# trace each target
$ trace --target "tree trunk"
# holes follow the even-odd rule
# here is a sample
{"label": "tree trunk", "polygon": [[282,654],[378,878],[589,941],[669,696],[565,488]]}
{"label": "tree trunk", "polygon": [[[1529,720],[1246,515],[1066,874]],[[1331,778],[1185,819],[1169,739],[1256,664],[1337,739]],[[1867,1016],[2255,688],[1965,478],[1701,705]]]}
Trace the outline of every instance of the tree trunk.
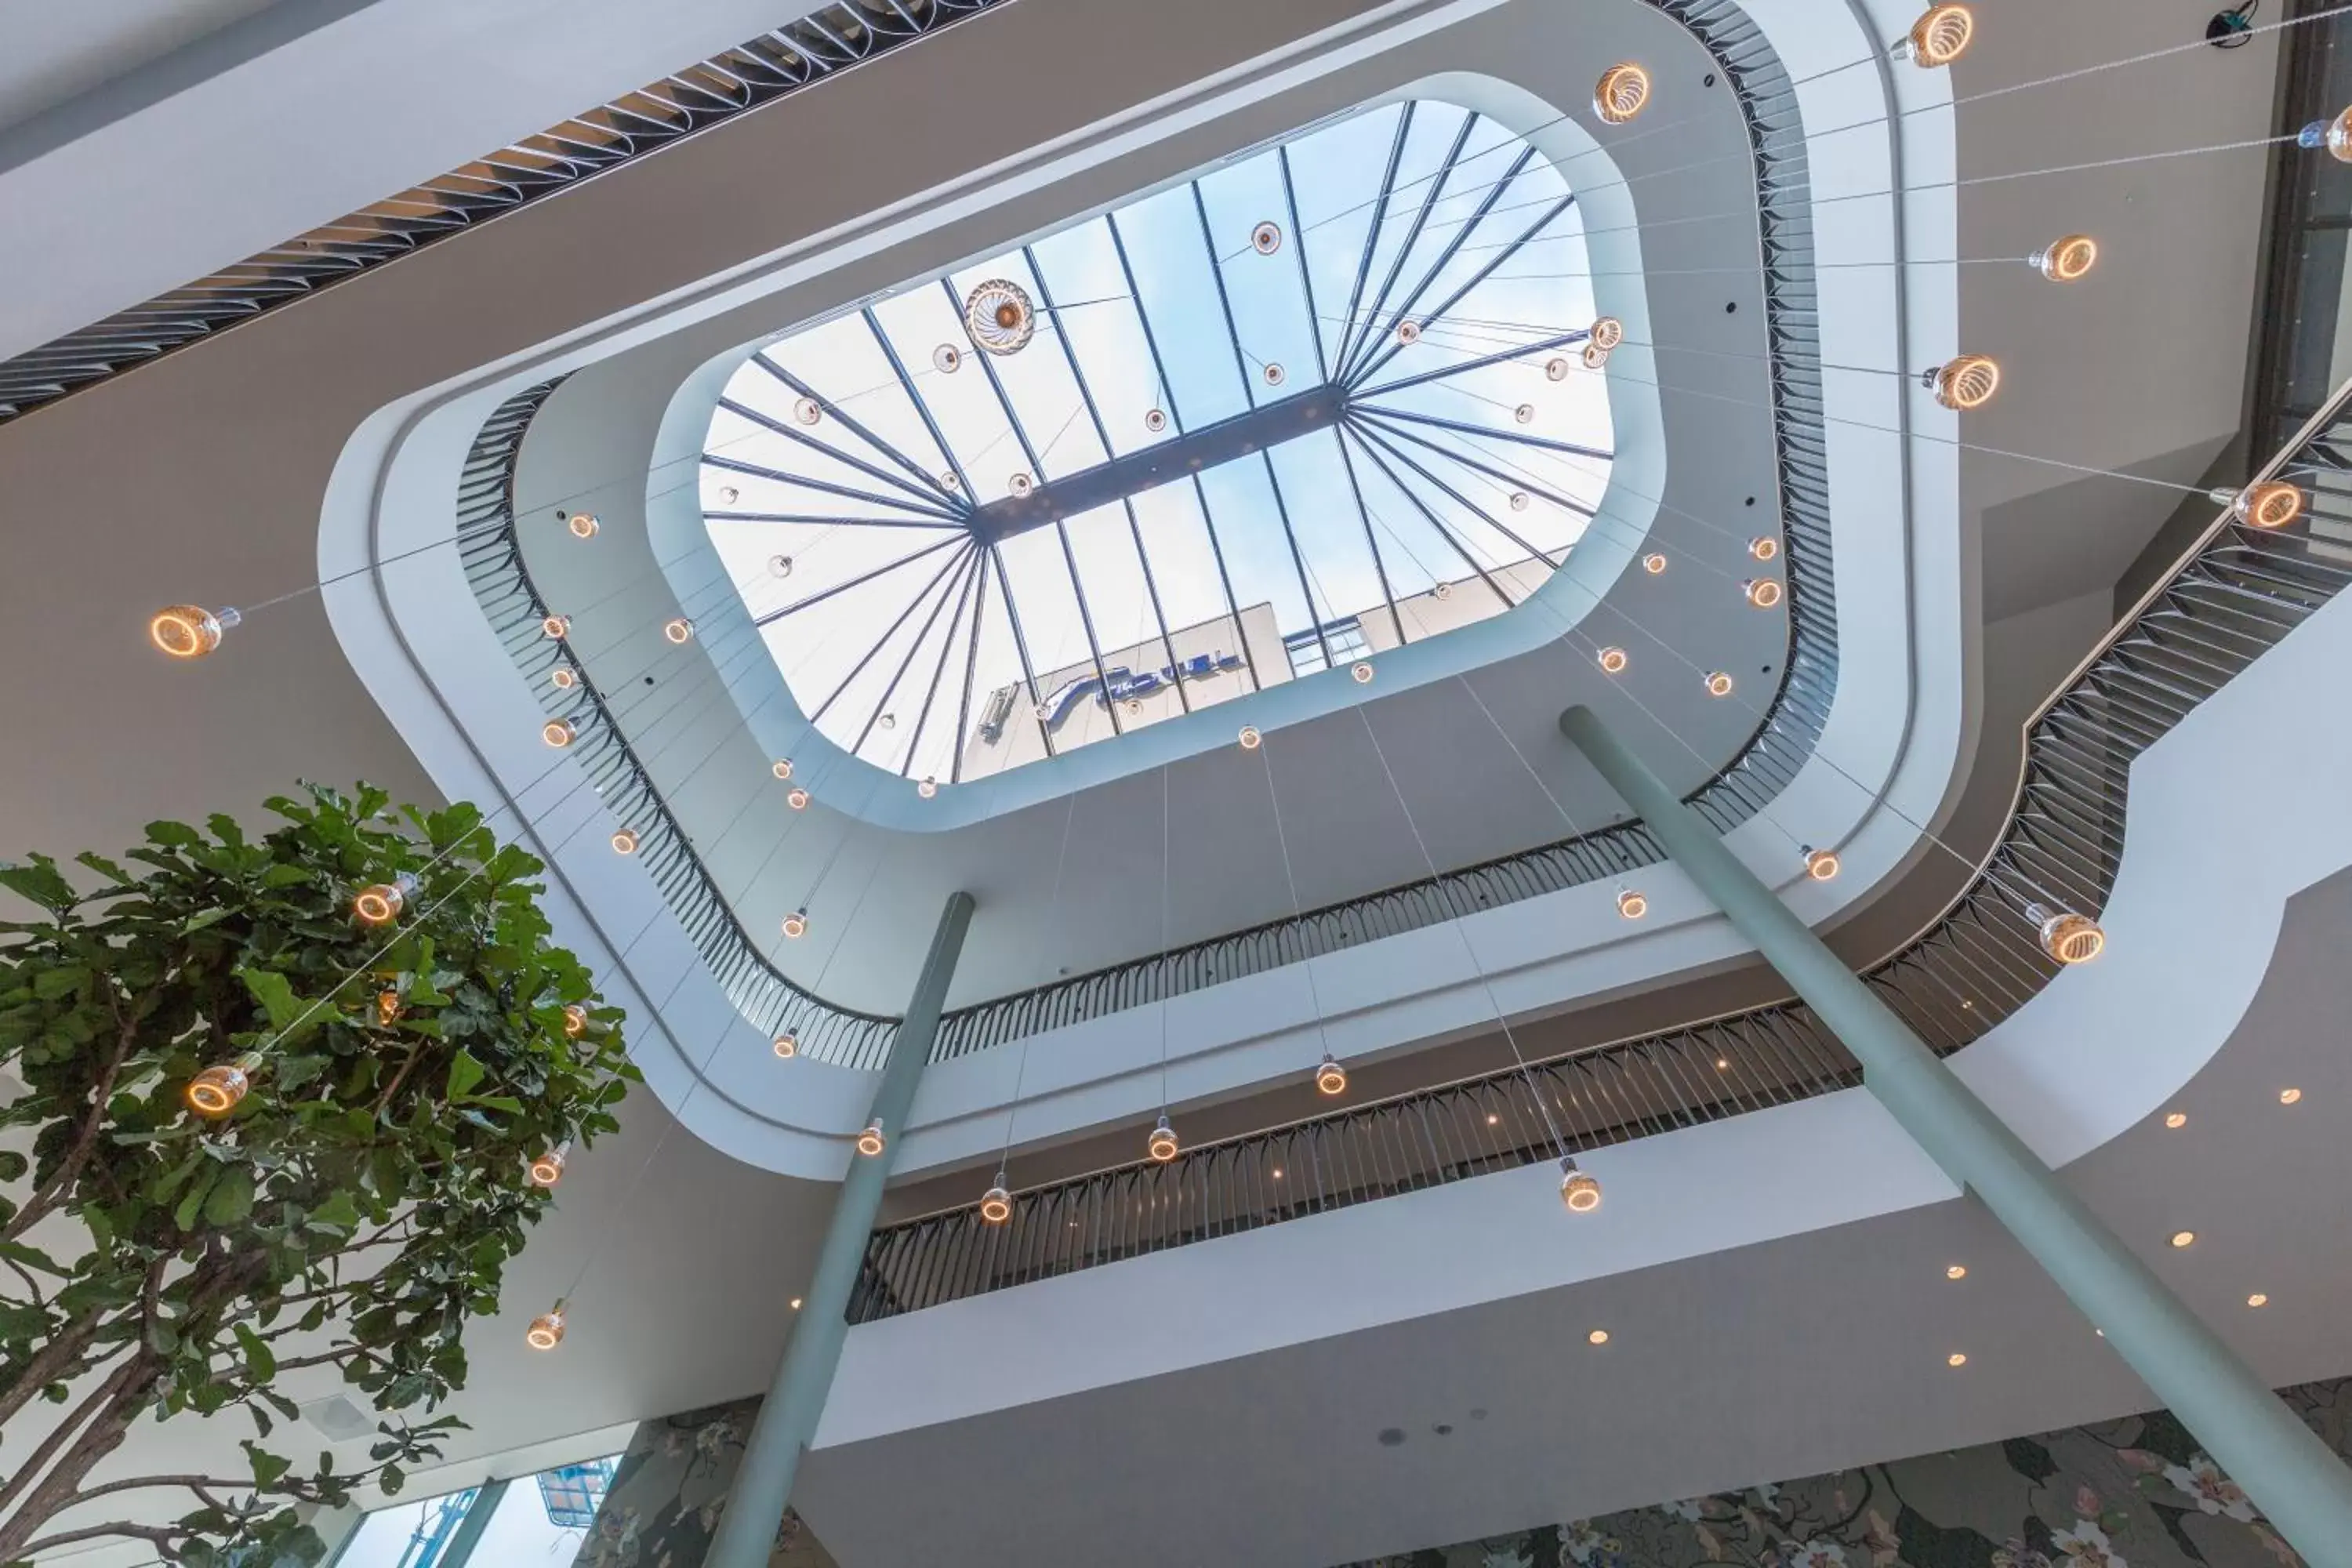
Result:
{"label": "tree trunk", "polygon": [[[52,1519],[72,1505],[91,1469],[123,1442],[132,1421],[145,1405],[162,1373],[162,1366],[142,1353],[112,1375],[100,1391],[104,1395],[94,1419],[0,1524],[0,1562],[13,1561]],[[25,1470],[10,1479],[7,1490],[16,1492],[42,1461],[37,1454]]]}

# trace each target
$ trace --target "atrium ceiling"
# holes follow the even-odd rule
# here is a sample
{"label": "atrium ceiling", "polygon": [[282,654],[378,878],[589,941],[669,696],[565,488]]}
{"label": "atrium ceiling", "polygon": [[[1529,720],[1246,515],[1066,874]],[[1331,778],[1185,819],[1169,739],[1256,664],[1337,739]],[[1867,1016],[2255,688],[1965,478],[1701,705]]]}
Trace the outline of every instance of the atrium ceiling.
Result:
{"label": "atrium ceiling", "polygon": [[[0,783],[17,848],[119,847],[148,818],[250,808],[295,777],[367,778],[418,800],[489,775],[418,754],[380,704],[435,696],[318,608],[322,499],[377,482],[340,465],[388,446],[433,395],[504,377],[470,406],[476,426],[507,389],[579,366],[557,395],[592,416],[535,433],[517,483],[551,536],[559,504],[623,520],[709,540],[710,409],[748,353],[858,298],[967,271],[1067,222],[1415,83],[1432,100],[1462,101],[1463,37],[1504,46],[1536,5],[1423,9],[1424,66],[1381,65],[1346,0],[1220,9],[1023,0],[998,14],[0,428],[0,489],[13,504],[12,577],[38,584],[0,625],[13,668],[74,678],[16,682],[0,700]],[[2019,179],[2010,174],[2267,135],[2273,39],[1959,108],[1958,222],[1944,248],[1969,345],[2027,366],[1936,460],[1954,470],[1971,678],[2039,684],[2102,627],[2113,583],[2237,427],[2261,207],[2258,153]],[[786,960],[824,994],[895,1012],[942,886],[992,875],[1018,917],[979,929],[969,994],[986,994],[1423,874],[1427,861],[1461,864],[1559,835],[1558,796],[1586,825],[1612,809],[1548,738],[1569,674],[1526,652],[1476,678],[1493,718],[1446,696],[1446,680],[1373,682],[1373,707],[1287,713],[1256,773],[1244,773],[1226,715],[1192,715],[1221,739],[1181,762],[1137,733],[1138,752],[1055,797],[1013,801],[932,833],[896,868],[878,853],[888,826],[842,810],[801,843],[796,881],[751,893],[752,857],[733,889],[765,933],[826,872],[869,905]],[[120,219],[141,234],[28,228],[28,343],[262,247],[782,20],[719,5],[579,11],[551,57],[478,20],[466,47],[533,67],[519,90],[436,116],[404,99],[329,101],[382,75],[271,51],[224,90],[359,134],[285,139],[269,179],[237,157],[262,128],[191,90],[31,163],[0,163],[0,207]],[[688,1137],[649,1094],[517,1272],[509,1305],[521,1314],[586,1259],[603,1282],[565,1364],[522,1355],[514,1316],[482,1326],[460,1458],[743,1392],[766,1376],[824,1193],[732,1162]],[[1686,378],[1685,416],[1718,434],[1673,477],[1706,488],[1686,511],[1735,517],[1769,462],[1739,409],[1761,406],[1756,295],[1753,255],[1732,276],[1654,263],[1652,302],[1688,296],[1689,351],[1649,375]],[[876,232],[842,264],[743,285],[746,270],[869,219],[877,189],[901,203],[1137,114],[1192,117],[1184,134],[1122,151],[1138,166],[1040,178],[1015,201],[970,202],[945,230]],[[1850,1268],[1885,1321],[1936,1321],[1934,1287],[1875,1275],[1903,1247],[1856,1230],[1650,1282],[1804,1313]],[[2171,43],[2177,17],[2098,3],[1986,27],[1953,80],[1966,96]],[[251,604],[284,594],[201,669],[162,668],[139,628],[158,604]],[[1186,91],[1277,54],[1353,53],[1370,68],[1276,85],[1225,120],[1194,114]],[[2101,1202],[2228,1174],[2214,1162],[2127,1140]],[[1691,754],[1660,753],[1695,783],[1737,747],[1755,717],[1707,700],[1688,672]],[[2047,287],[2021,260],[2052,236],[2096,232],[2110,265],[2078,289]],[[2032,1426],[2060,1362],[2029,1366],[1972,1417],[1975,1436]],[[1011,1427],[940,1437],[924,1462],[972,1474],[1030,1433]],[[383,496],[384,516],[446,531],[458,443],[439,486]],[[871,1478],[850,1453],[814,1475],[817,1507],[856,1508]],[[1658,161],[1660,170],[1741,145],[1720,89],[1693,132],[1723,139]],[[2272,1072],[2283,1040],[2250,1027],[2211,1070]],[[678,333],[646,304],[734,288],[724,307]],[[2276,1193],[2259,1175],[2214,1197],[2252,1231]],[[681,515],[647,516],[656,464],[677,459],[698,477],[676,488]],[[524,731],[542,716],[502,666],[479,680]],[[735,714],[725,737],[759,777],[776,749]],[[681,809],[720,829],[742,801],[672,788]],[[985,104],[940,138],[906,107]],[[648,589],[630,635],[656,637],[677,596]],[[1533,96],[1574,108],[1594,73],[1580,68]],[[743,200],[793,169],[792,201]],[[705,401],[673,428],[674,399],[689,384]],[[2008,1300],[2023,1316],[2049,1308],[2021,1283]],[[1691,215],[1721,209],[1663,176]],[[1822,1468],[1773,1453],[1759,1472]],[[1476,1533],[1427,1520],[1431,1540]],[[866,785],[820,797],[859,807]],[[386,22],[421,8],[376,0]]]}

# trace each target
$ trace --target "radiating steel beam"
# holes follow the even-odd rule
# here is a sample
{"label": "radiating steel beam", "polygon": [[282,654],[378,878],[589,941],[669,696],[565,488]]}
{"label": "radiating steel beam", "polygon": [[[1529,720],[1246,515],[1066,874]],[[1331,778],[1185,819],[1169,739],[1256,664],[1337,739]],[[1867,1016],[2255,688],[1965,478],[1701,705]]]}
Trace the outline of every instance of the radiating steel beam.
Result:
{"label": "radiating steel beam", "polygon": [[880,327],[872,307],[866,307],[860,313],[910,403],[915,407],[931,438],[956,475],[970,505],[978,502],[971,479],[953,447],[948,442],[926,400],[921,396],[896,348]]}
{"label": "radiating steel beam", "polygon": [[[1387,341],[1458,252],[1477,226],[1489,215],[1508,185],[1528,167],[1537,155],[1533,146],[1526,147],[1502,177],[1492,185],[1474,213],[1464,222],[1430,264],[1422,269],[1419,280],[1390,317],[1389,325],[1367,338],[1367,344],[1382,341],[1385,345],[1379,357],[1383,361],[1402,346]],[[1442,320],[1443,308],[1429,313],[1428,321]]]}
{"label": "radiating steel beam", "polygon": [[[1122,498],[1122,504],[1157,626],[1171,668],[1177,662],[1176,652],[1130,496]],[[1115,452],[1109,433],[1066,331],[1055,334],[1107,459]],[[1031,247],[1024,245],[1023,254],[1038,286],[1040,301],[1049,312],[1055,309],[1046,279]],[[1175,679],[1174,683],[1183,712],[1192,710],[1183,680]]]}
{"label": "radiating steel beam", "polygon": [[[1560,563],[1552,561],[1550,552],[1536,547],[1459,490],[1434,474],[1378,431],[1354,426],[1359,434],[1378,443],[1425,480],[1536,559],[1556,568]],[[1559,547],[1563,560],[1572,545]]]}
{"label": "radiating steel beam", "polygon": [[1459,554],[1479,578],[1495,593],[1507,610],[1516,604],[1486,570],[1425,503],[1406,486],[1375,447],[1356,429],[1349,427],[1344,433],[1356,438],[1374,463],[1446,543]]}
{"label": "radiating steel beam", "polygon": [[705,465],[861,501],[931,519],[933,525],[961,529],[961,522],[944,512],[928,512],[903,500],[820,479],[809,476],[787,472],[741,459],[721,457],[705,452],[701,459]]}
{"label": "radiating steel beam", "polygon": [[1377,338],[1372,325],[1381,317],[1390,294],[1457,163],[1479,116],[1465,110],[1461,129],[1438,170],[1431,176],[1421,205],[1402,243],[1399,247],[1370,308],[1361,334],[1349,360],[1342,362],[1339,376],[1346,381],[1351,358],[1365,353]]}
{"label": "radiating steel beam", "polygon": [[[960,557],[951,557],[928,583],[910,598],[906,607],[879,636],[874,638],[872,644],[837,687],[808,717],[811,726],[816,725],[867,666],[881,651],[897,631],[959,563]],[[962,541],[966,548],[973,548],[968,541]]]}
{"label": "radiating steel beam", "polygon": [[1363,291],[1396,182],[1416,104],[1408,100],[1401,112],[1349,299],[1347,313],[1340,321],[1340,336],[1330,374],[1335,376],[1350,357]]}
{"label": "radiating steel beam", "polygon": [[1491,353],[1374,386],[1356,385],[1350,392],[1350,401],[1362,402],[1380,395],[1554,349],[1583,342],[1590,335],[1590,329],[1576,329],[1538,342],[1508,347]]}
{"label": "radiating steel beam", "polygon": [[954,537],[938,542],[908,555],[868,571],[853,578],[789,605],[755,616],[754,626],[763,627],[942,550],[971,542],[960,529]]}
{"label": "radiating steel beam", "polygon": [[1466,454],[1446,448],[1413,432],[1380,424],[1381,410],[1358,406],[1351,410],[1351,416],[1361,416],[1391,437],[1404,440],[1516,489],[1523,489],[1589,519],[1597,516],[1596,509],[1555,491],[1523,474],[1491,466]]}
{"label": "radiating steel beam", "polygon": [[[1546,215],[1509,242],[1426,317],[1428,322],[1443,322],[1454,305],[1486,279],[1507,260],[1575,203],[1572,192],[1559,199]],[[1376,372],[1400,351],[1402,344],[1391,342],[1364,363],[1349,380],[1352,385]],[[1432,268],[1428,278],[1433,280],[1438,268]]]}
{"label": "radiating steel beam", "polygon": [[936,499],[959,510],[965,501],[940,485],[936,475],[906,456],[896,446],[873,432],[838,404],[823,395],[762,351],[753,354],[754,362],[793,391],[817,404],[822,413],[829,414],[845,427],[913,478],[926,500]]}

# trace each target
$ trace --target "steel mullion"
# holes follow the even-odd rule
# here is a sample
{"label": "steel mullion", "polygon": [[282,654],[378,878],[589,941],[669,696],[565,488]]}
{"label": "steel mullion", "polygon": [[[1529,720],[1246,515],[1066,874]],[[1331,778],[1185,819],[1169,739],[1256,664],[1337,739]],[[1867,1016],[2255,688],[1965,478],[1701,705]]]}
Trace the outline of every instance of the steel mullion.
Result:
{"label": "steel mullion", "polygon": [[1502,349],[1477,358],[1372,386],[1351,389],[1349,399],[1351,404],[1410,387],[1557,348],[1570,346],[1590,338],[1590,329],[1579,328],[1538,342]]}
{"label": "steel mullion", "polygon": [[1350,379],[1349,367],[1354,359],[1369,353],[1379,336],[1374,327],[1384,312],[1388,298],[1445,186],[1479,118],[1475,112],[1465,111],[1462,127],[1441,166],[1429,179],[1428,188],[1404,240],[1399,247],[1367,317],[1366,328],[1350,357],[1341,363],[1337,378],[1344,384]]}
{"label": "steel mullion", "polygon": [[1399,646],[1402,647],[1407,640],[1402,624],[1401,616],[1377,542],[1373,521],[1361,492],[1360,486],[1346,440],[1336,429],[1333,439],[1339,452],[1364,531]]}
{"label": "steel mullion", "polygon": [[1246,668],[1250,673],[1254,693],[1264,689],[1236,599],[1211,509],[1199,476],[1196,472],[1192,478],[1196,501],[1212,549]]}
{"label": "steel mullion", "polygon": [[955,746],[951,753],[950,784],[961,782],[961,753],[969,732],[969,714],[976,671],[977,652],[983,625],[988,574],[984,563],[977,581],[971,635],[958,715]]}
{"label": "steel mullion", "polygon": [[1348,434],[1354,435],[1372,459],[1396,488],[1447,544],[1455,551],[1488,587],[1495,592],[1507,609],[1516,607],[1515,603],[1486,571],[1418,496],[1408,488],[1366,439],[1361,430],[1351,424],[1346,426]]}
{"label": "steel mullion", "polygon": [[937,519],[928,525],[964,531],[962,522],[950,514],[928,512],[905,501],[807,476],[792,473],[740,459],[720,457],[707,452],[701,455],[701,462],[717,468],[864,501],[922,517]]}
{"label": "steel mullion", "polygon": [[1254,409],[1260,406],[1255,384],[1248,370],[1247,358],[1239,342],[1238,331],[1205,209],[1205,202],[1197,181],[1191,184],[1204,252],[1215,288],[1242,388],[1248,407]]}
{"label": "steel mullion", "polygon": [[1318,358],[1318,374],[1328,380],[1331,368],[1327,364],[1320,322],[1316,310],[1313,288],[1305,251],[1305,229],[1299,219],[1286,144],[1277,144],[1276,153],[1287,214],[1291,227],[1304,308],[1311,331]]}
{"label": "steel mullion", "polygon": [[961,537],[940,541],[926,546],[911,554],[865,573],[856,577],[777,609],[761,614],[754,618],[754,627],[762,627],[853,588],[862,585],[899,568],[940,551],[971,542],[970,537],[957,531]]}
{"label": "steel mullion", "polygon": [[[1171,668],[1171,679],[1177,689],[1182,712],[1192,711],[1183,682],[1176,669],[1178,658],[1130,497],[1122,497],[1122,504]],[[1108,430],[1066,331],[1055,334],[1082,399],[1082,403],[1108,458],[1114,450]],[[1024,246],[1022,252],[1038,286],[1040,300],[1050,312],[1055,309],[1045,276],[1030,247]],[[1110,698],[1106,685],[1106,700]]]}
{"label": "steel mullion", "polygon": [[1302,550],[1290,520],[1279,480],[1268,452],[1261,450],[1260,455],[1298,578],[1312,628],[1324,655],[1326,669],[1337,668],[1325,628],[1324,620],[1317,607],[1307,573]]}
{"label": "steel mullion", "polygon": [[939,659],[923,701],[906,756],[899,770],[901,778],[908,776],[938,692],[953,643],[953,634],[970,603],[974,583],[985,575],[976,550],[971,559],[971,570],[959,593],[957,608],[946,629]]}
{"label": "steel mullion", "polygon": [[1519,444],[1606,461],[1614,459],[1612,452],[1533,436],[1469,425],[1438,416],[1390,409],[1379,411],[1389,417],[1476,436],[1486,436]]}
{"label": "steel mullion", "polygon": [[1160,391],[1167,401],[1169,420],[1180,434],[1184,433],[1184,426],[1172,384],[1168,376],[1149,314],[1144,306],[1123,240],[1117,225],[1115,214],[1108,214],[1105,219],[1122,273],[1151,358]]}
{"label": "steel mullion", "polygon": [[1091,611],[1076,563],[1065,519],[1055,518],[1054,526],[1072,586],[1105,706],[1115,737],[1125,732],[1119,718],[1118,702],[1113,699]]}
{"label": "steel mullion", "polygon": [[924,503],[922,507],[908,507],[906,502],[890,503],[929,515],[942,515],[928,511],[933,496],[880,468],[794,429],[772,416],[722,395],[717,406],[828,458],[843,463]]}
{"label": "steel mullion", "polygon": [[[1469,499],[1400,448],[1391,446],[1389,449],[1402,461],[1446,495],[1469,510],[1479,518],[1536,559],[1555,569],[1561,563],[1553,562],[1549,552],[1538,549]],[[1572,547],[1572,543],[1559,547],[1562,563]],[[1376,437],[1387,444],[1383,432],[1374,432]]]}
{"label": "steel mullion", "polygon": [[900,356],[881,328],[871,306],[864,308],[860,314],[941,455],[957,476],[968,503],[976,504],[977,492],[959,457],[946,439],[928,405],[915,386]]}
{"label": "steel mullion", "polygon": [[[821,444],[822,448],[873,475],[932,502],[942,502],[952,510],[967,504],[966,500],[943,489],[935,474],[924,468],[842,408],[761,351],[753,355],[753,362],[839,422],[847,430],[914,479],[914,485],[850,455]],[[722,396],[720,405],[744,414],[785,434],[793,434],[774,420]]]}
{"label": "steel mullion", "polygon": [[1052,732],[1042,712],[1039,689],[1014,596],[1010,588],[1000,547],[992,542],[985,547],[994,565],[1001,595],[1004,601],[1016,647],[1022,665],[1031,716],[1037,724],[1046,755],[1049,759],[1057,754]]}
{"label": "steel mullion", "polygon": [[[1410,441],[1438,456],[1486,475],[1515,489],[1523,488],[1589,520],[1598,519],[1597,509],[1577,501],[1521,473],[1516,473],[1484,463],[1473,456],[1443,447],[1428,438],[1409,431],[1382,427],[1385,434],[1394,438]],[[1349,413],[1375,418],[1387,411],[1356,405]]]}
{"label": "steel mullion", "polygon": [[[1112,700],[1106,668],[1091,614],[1069,541],[1066,521],[1057,517],[1053,521],[1071,583],[1114,736],[1124,733],[1116,701]],[[987,353],[983,351],[978,356],[984,374],[1037,481],[1045,481],[1043,463],[1024,425],[1016,414]],[[952,302],[955,298],[952,286],[943,279],[940,283]],[[1008,608],[1013,603],[1009,589],[1006,595]]]}
{"label": "steel mullion", "polygon": [[958,525],[906,520],[873,519],[825,514],[724,510],[705,513],[705,521],[777,522],[810,525],[911,529],[939,531],[961,531]]}
{"label": "steel mullion", "polygon": [[[1521,233],[1518,237],[1509,242],[1434,310],[1429,313],[1428,321],[1434,322],[1444,320],[1446,312],[1495,272],[1504,261],[1515,254],[1574,204],[1575,197],[1572,192],[1562,197],[1545,216]],[[1434,279],[1438,270],[1452,258],[1464,236],[1488,214],[1493,199],[1492,195],[1456,239],[1455,243],[1424,278],[1423,288]],[[1373,374],[1399,352],[1402,345],[1391,342],[1360,368],[1355,380]]]}
{"label": "steel mullion", "polygon": [[[984,350],[977,350],[972,357],[978,362],[1035,479],[1041,485],[1047,479],[1041,458],[1031,439],[1025,425],[1015,411],[993,366],[993,356]],[[960,318],[963,308],[949,280],[941,279],[941,286]]]}
{"label": "steel mullion", "polygon": [[1403,105],[1361,253],[1358,271],[1350,291],[1346,316],[1340,319],[1340,338],[1332,371],[1334,377],[1350,356],[1352,342],[1356,334],[1356,319],[1362,301],[1362,293],[1391,197],[1416,105],[1410,100]]}
{"label": "steel mullion", "polygon": [[[879,653],[897,631],[958,563],[957,558],[952,557],[910,600],[907,606],[860,658],[844,680],[816,710],[809,715],[809,723],[814,726]],[[970,540],[961,542],[970,549]]]}
{"label": "steel mullion", "polygon": [[[1505,190],[1536,159],[1536,148],[1528,145],[1500,179],[1492,184],[1475,211],[1465,221],[1430,265],[1424,268],[1411,292],[1391,315],[1387,328],[1366,341],[1369,355],[1349,377],[1350,384],[1373,372],[1405,346],[1392,340],[1394,331],[1462,247],[1477,226],[1491,214]],[[1442,320],[1448,310],[1546,224],[1553,220],[1574,198],[1570,194],[1478,271],[1442,306],[1429,313],[1423,326]],[[1370,348],[1373,342],[1381,342],[1378,349]]]}

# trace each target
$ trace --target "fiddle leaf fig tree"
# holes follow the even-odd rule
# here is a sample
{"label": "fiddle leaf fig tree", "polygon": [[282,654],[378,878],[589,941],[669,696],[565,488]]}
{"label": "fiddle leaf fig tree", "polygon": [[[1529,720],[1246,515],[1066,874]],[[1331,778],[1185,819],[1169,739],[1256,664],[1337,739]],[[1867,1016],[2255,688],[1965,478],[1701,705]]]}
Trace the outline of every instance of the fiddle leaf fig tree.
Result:
{"label": "fiddle leaf fig tree", "polygon": [[[495,841],[474,807],[388,813],[383,793],[312,788],[268,804],[283,825],[256,838],[218,815],[203,830],[159,821],[122,865],[86,853],[79,889],[45,856],[0,871],[37,918],[0,921],[0,1065],[23,1084],[0,1109],[0,1564],[83,1540],[134,1537],[168,1562],[205,1564],[309,1562],[321,1551],[298,1504],[341,1504],[364,1480],[396,1491],[405,1466],[435,1457],[454,1418],[431,1413],[466,1378],[465,1323],[498,1309],[502,1270],[551,1201],[528,1167],[614,1128],[614,1108],[638,1077],[582,962],[551,943],[534,858]],[[242,1462],[205,1474],[93,1478],[140,1417],[234,1412],[251,1420]],[[331,1393],[336,1374],[386,1417],[366,1463],[302,1465],[272,1449],[273,1429],[299,1418],[297,1398]]]}

